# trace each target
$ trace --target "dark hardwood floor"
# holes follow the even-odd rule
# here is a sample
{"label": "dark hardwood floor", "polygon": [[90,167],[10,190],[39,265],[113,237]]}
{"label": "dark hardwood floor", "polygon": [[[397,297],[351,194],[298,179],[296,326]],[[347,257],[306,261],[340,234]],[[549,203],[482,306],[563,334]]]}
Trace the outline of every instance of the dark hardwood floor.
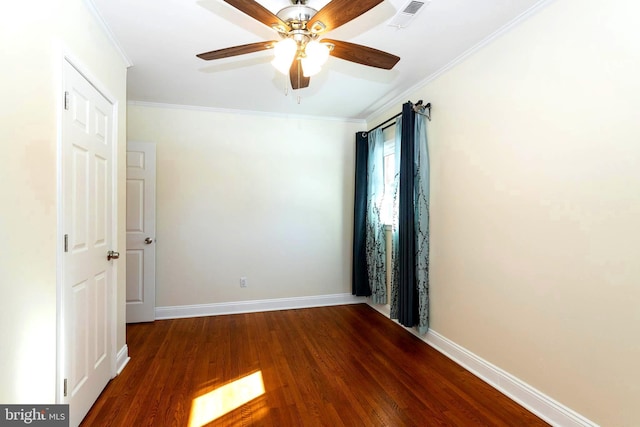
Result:
{"label": "dark hardwood floor", "polygon": [[[279,426],[541,426],[547,424],[367,305],[359,304],[341,306],[160,321],[127,326],[127,339],[131,360],[121,374],[110,382],[84,420],[82,426]],[[197,402],[207,401],[206,411],[192,414],[192,406]],[[232,397],[254,398],[246,403],[240,402],[226,409]],[[206,422],[195,422],[199,414]],[[247,384],[252,378],[257,385]]]}

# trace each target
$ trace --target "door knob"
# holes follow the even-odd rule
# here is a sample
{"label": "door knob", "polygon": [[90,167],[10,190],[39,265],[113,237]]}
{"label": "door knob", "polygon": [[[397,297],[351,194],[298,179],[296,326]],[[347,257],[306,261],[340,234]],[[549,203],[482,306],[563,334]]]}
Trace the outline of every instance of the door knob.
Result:
{"label": "door knob", "polygon": [[107,260],[115,259],[119,259],[120,254],[118,253],[120,252],[112,251],[108,251],[107,258]]}
{"label": "door knob", "polygon": [[147,237],[146,239],[145,237],[145,241],[144,239],[145,244],[151,244],[153,241],[153,239],[149,237]]}

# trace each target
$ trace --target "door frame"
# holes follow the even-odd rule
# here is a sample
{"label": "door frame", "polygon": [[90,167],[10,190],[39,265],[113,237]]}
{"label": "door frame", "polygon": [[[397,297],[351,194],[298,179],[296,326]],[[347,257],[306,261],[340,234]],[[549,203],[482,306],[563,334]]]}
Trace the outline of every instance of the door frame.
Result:
{"label": "door frame", "polygon": [[[57,404],[64,403],[68,398],[64,396],[65,360],[66,355],[64,291],[63,267],[64,247],[64,197],[62,177],[63,173],[63,132],[65,63],[69,65],[87,80],[113,107],[113,119],[111,129],[113,135],[112,158],[112,187],[111,191],[112,203],[112,250],[119,250],[118,229],[118,147],[119,143],[118,132],[118,125],[119,103],[102,82],[91,73],[89,68],[65,47],[59,46],[59,60],[55,70],[55,78],[57,91],[55,95],[56,107],[56,211],[57,218],[56,249],[56,359],[55,400]],[[107,313],[111,350],[108,354],[111,378],[115,377],[117,373],[117,317],[118,269],[116,264],[111,264],[111,281],[108,285],[112,290],[108,292]]]}

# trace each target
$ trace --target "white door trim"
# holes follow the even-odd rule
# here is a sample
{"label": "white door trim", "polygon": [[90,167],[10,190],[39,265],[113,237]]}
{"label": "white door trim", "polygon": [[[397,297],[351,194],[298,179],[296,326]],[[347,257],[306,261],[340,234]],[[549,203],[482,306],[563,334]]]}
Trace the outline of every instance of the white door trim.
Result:
{"label": "white door trim", "polygon": [[[56,123],[57,127],[56,136],[56,196],[57,210],[56,287],[56,379],[55,402],[62,404],[65,400],[64,393],[65,363],[64,308],[64,287],[63,272],[64,240],[64,220],[63,211],[64,203],[62,185],[63,124],[64,102],[64,65],[68,64],[81,74],[86,80],[112,104],[114,116],[111,130],[113,135],[112,170],[112,236],[113,248],[119,248],[118,231],[118,148],[119,142],[118,127],[119,103],[102,82],[95,77],[83,63],[65,47],[60,45],[58,49],[60,59],[55,69],[56,89]],[[117,302],[118,270],[114,265],[112,272],[112,281],[108,304],[108,321],[111,334],[110,369],[112,378],[117,375],[116,356],[117,348]]]}

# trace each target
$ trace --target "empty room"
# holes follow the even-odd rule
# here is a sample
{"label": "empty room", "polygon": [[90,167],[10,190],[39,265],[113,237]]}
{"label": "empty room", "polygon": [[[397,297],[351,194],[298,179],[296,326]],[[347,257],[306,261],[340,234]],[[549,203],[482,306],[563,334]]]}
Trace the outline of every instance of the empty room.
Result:
{"label": "empty room", "polygon": [[640,117],[640,4],[627,0],[423,0],[182,0],[38,0],[6,4],[0,19],[2,71],[0,262],[0,424],[38,423],[45,415],[70,426],[207,425],[517,426],[526,425],[634,427],[640,425]]}

